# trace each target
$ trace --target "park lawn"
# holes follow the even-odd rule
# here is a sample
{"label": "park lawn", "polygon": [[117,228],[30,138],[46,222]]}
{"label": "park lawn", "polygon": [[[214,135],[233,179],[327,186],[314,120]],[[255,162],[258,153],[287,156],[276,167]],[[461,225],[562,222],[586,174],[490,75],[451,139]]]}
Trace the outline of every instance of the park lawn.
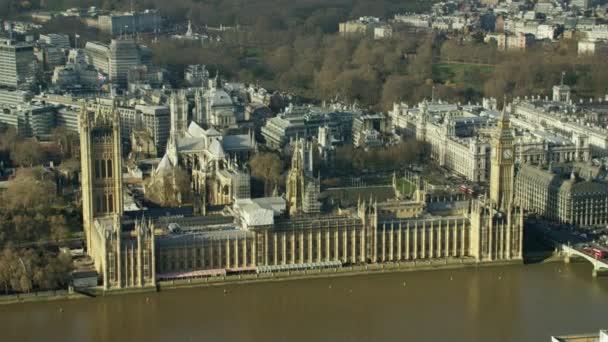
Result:
{"label": "park lawn", "polygon": [[487,79],[489,79],[493,73],[495,67],[490,65],[460,63],[441,63],[433,65],[433,78],[436,82],[445,84],[447,82],[454,84],[463,84],[478,90],[483,89],[483,85]]}
{"label": "park lawn", "polygon": [[401,193],[403,195],[408,195],[413,194],[416,189],[416,186],[403,178],[399,178],[398,180],[397,178],[397,188]]}
{"label": "park lawn", "polygon": [[252,58],[261,59],[264,57],[264,53],[263,49],[254,47],[250,47],[245,50],[245,57],[248,58]]}

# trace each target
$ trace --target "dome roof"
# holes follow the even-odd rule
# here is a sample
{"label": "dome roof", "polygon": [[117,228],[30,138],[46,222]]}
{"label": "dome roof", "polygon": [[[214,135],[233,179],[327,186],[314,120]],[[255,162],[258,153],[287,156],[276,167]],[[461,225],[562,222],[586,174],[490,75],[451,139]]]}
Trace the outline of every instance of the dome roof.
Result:
{"label": "dome roof", "polygon": [[212,94],[210,101],[210,103],[212,107],[219,106],[233,106],[233,102],[232,99],[229,94],[225,91],[221,89],[216,89]]}

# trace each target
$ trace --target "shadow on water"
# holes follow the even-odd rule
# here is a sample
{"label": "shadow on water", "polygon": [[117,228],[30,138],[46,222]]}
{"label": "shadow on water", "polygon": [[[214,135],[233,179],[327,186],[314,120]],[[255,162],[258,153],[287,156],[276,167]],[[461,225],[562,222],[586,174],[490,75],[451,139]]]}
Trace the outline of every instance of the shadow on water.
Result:
{"label": "shadow on water", "polygon": [[76,288],[75,287],[74,292],[85,296],[90,298],[94,298],[97,297],[97,296],[92,289],[83,288],[81,289]]}
{"label": "shadow on water", "polygon": [[524,264],[536,264],[545,262],[555,256],[553,250],[549,250],[547,251],[543,251],[529,252],[524,254],[523,258]]}
{"label": "shadow on water", "polygon": [[524,246],[523,250],[525,251],[524,256],[524,264],[533,264],[542,263],[555,256],[555,248],[551,242],[546,240],[542,233],[530,226],[526,226],[524,230]]}

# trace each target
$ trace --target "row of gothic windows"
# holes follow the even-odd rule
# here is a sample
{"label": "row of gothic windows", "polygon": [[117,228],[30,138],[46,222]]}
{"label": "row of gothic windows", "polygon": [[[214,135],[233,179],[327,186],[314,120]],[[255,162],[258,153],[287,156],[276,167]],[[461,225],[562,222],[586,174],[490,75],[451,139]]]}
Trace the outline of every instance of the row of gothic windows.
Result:
{"label": "row of gothic windows", "polygon": [[113,194],[97,194],[95,197],[95,214],[102,214],[113,213],[114,211],[114,201]]}
{"label": "row of gothic windows", "polygon": [[94,168],[95,178],[99,179],[102,178],[112,178],[113,176],[112,160],[111,159],[105,160],[100,160],[102,159],[98,160],[94,160]]}

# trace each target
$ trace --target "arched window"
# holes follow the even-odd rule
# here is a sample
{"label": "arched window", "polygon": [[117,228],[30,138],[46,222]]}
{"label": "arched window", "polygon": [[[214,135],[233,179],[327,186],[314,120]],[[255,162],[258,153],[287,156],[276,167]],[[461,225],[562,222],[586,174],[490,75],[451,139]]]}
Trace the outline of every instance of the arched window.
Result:
{"label": "arched window", "polygon": [[100,160],[99,163],[100,163],[101,173],[101,178],[106,178],[107,173],[106,172],[106,163],[102,160]]}
{"label": "arched window", "polygon": [[95,196],[94,201],[94,205],[93,212],[96,214],[100,213],[101,211],[102,206],[101,201],[101,196]]}
{"label": "arched window", "polygon": [[112,160],[110,159],[108,160],[107,161],[107,172],[108,178],[112,178],[113,177]]}
{"label": "arched window", "polygon": [[93,164],[93,166],[95,174],[95,178],[100,178],[101,176],[101,171],[100,162],[99,160],[95,160]]}
{"label": "arched window", "polygon": [[99,195],[99,199],[100,205],[99,210],[102,215],[106,212],[107,204],[105,195]]}
{"label": "arched window", "polygon": [[107,199],[108,197],[108,212],[114,212],[114,205],[113,198],[113,194],[108,194]]}

